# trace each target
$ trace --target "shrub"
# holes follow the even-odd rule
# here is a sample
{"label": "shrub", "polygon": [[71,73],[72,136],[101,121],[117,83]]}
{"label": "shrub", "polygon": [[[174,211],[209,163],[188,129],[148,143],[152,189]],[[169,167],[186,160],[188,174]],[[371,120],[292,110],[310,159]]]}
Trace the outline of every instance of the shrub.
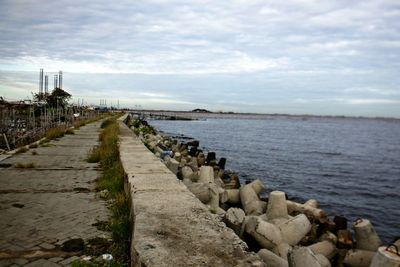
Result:
{"label": "shrub", "polygon": [[65,135],[65,131],[63,127],[55,127],[57,128],[52,128],[47,131],[46,135],[46,139],[51,140],[59,138]]}
{"label": "shrub", "polygon": [[74,129],[70,129],[70,128],[66,130],[65,133],[65,134],[70,135],[74,135],[75,134],[73,130]]}

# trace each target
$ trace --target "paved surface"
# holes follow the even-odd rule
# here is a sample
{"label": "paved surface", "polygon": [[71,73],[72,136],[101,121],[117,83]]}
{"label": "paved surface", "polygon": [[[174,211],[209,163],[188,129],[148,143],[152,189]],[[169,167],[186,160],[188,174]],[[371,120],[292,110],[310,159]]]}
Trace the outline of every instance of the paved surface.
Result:
{"label": "paved surface", "polygon": [[120,122],[120,153],[123,166],[128,178],[128,184],[132,201],[134,233],[131,248],[131,260],[134,266],[151,267],[172,266],[176,267],[181,266],[256,266],[260,267],[264,265],[257,255],[248,251],[247,246],[234,232],[225,225],[217,215],[211,214],[206,206],[197,199],[155,155],[151,153],[126,125]]}
{"label": "paved surface", "polygon": [[[50,142],[50,146],[35,148],[21,154],[16,154],[1,161],[0,176],[0,266],[68,266],[77,259],[80,253],[64,253],[60,248],[63,242],[76,238],[82,238],[85,242],[96,237],[109,238],[109,233],[100,231],[93,224],[100,221],[106,221],[109,215],[105,202],[96,196],[93,190],[95,186],[95,179],[101,174],[97,164],[89,163],[85,161],[88,151],[94,146],[98,144],[99,122],[79,128],[81,130],[75,130],[75,135],[67,135],[59,140]],[[17,163],[35,163],[35,168],[31,169],[15,168]],[[10,163],[11,167],[5,167]],[[33,155],[34,150],[37,154]]]}

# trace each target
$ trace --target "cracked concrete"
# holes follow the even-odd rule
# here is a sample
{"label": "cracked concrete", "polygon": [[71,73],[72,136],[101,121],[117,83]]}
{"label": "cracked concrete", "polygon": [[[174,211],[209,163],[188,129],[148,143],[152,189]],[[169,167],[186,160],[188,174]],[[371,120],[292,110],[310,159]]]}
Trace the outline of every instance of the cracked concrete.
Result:
{"label": "cracked concrete", "polygon": [[[100,174],[99,164],[87,163],[85,159],[90,149],[98,144],[98,140],[100,121],[82,127],[72,135],[67,135],[60,139],[50,142],[49,146],[34,148],[24,153],[16,154],[2,160],[2,166],[13,165],[7,168],[0,168],[0,266],[68,266],[79,257],[61,251],[60,247],[63,242],[73,238],[81,238],[85,241],[95,237],[109,238],[110,234],[97,229],[93,224],[99,221],[108,220],[109,212],[104,201],[97,197],[94,192],[95,180]],[[31,169],[15,168],[16,163],[34,163],[36,167]],[[38,155],[32,155],[33,150]]]}

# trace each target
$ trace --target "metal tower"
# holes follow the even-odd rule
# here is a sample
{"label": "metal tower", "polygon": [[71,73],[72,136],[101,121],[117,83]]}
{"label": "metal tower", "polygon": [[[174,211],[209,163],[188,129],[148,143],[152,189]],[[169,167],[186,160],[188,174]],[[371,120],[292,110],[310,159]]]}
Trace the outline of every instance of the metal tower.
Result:
{"label": "metal tower", "polygon": [[54,88],[55,90],[58,86],[58,75],[54,75]]}
{"label": "metal tower", "polygon": [[63,73],[60,69],[59,73],[58,82],[58,86],[61,90],[62,88],[62,81],[63,77]]}

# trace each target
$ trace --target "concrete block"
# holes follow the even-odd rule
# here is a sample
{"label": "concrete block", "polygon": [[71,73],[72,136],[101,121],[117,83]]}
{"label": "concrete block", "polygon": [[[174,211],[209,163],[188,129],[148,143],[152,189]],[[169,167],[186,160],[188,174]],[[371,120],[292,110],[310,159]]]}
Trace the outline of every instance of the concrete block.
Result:
{"label": "concrete block", "polygon": [[198,182],[201,183],[214,183],[214,172],[212,167],[210,166],[203,166],[201,167],[200,168],[199,178]]}
{"label": "concrete block", "polygon": [[296,247],[289,253],[288,262],[289,262],[289,266],[294,267],[321,267],[321,266],[315,254],[309,248],[305,247]]}
{"label": "concrete block", "polygon": [[328,241],[323,241],[307,246],[312,250],[314,254],[321,254],[323,255],[330,260],[331,259],[336,255],[337,251],[336,247],[332,242]]}
{"label": "concrete block", "polygon": [[283,241],[288,244],[293,246],[297,244],[311,229],[311,224],[308,219],[304,214],[300,214],[288,220],[284,223],[279,225],[279,227],[282,237]]}
{"label": "concrete block", "polygon": [[270,223],[264,221],[257,217],[250,217],[247,221],[245,227],[246,232],[252,236],[263,248],[272,249],[278,245],[282,243],[282,238],[281,233],[278,227]]}
{"label": "concrete block", "polygon": [[343,262],[346,266],[353,267],[369,267],[375,254],[375,252],[365,250],[353,249],[354,250],[349,250],[346,255]]}
{"label": "concrete block", "polygon": [[239,208],[232,208],[228,209],[225,215],[224,220],[228,227],[232,229],[238,235],[240,235],[240,232],[243,224],[245,220],[245,214],[243,210]]}
{"label": "concrete block", "polygon": [[374,229],[370,221],[366,219],[360,219],[354,222],[353,227],[355,234],[356,244],[356,248],[362,250],[377,251],[378,249],[382,244],[382,242],[378,235]]}
{"label": "concrete block", "polygon": [[399,248],[397,245],[396,247],[392,246],[387,247],[385,246],[381,246],[383,247],[379,247],[378,251],[374,256],[371,263],[370,267],[399,267],[400,265],[400,255],[398,250]]}
{"label": "concrete block", "polygon": [[288,213],[286,199],[285,193],[281,191],[272,191],[269,195],[267,209],[266,213],[268,221],[269,220],[277,219],[281,218],[288,219]]}
{"label": "concrete block", "polygon": [[287,267],[289,266],[287,260],[282,259],[282,258],[270,251],[266,249],[262,249],[257,253],[260,257],[267,265],[267,266],[276,267]]}

